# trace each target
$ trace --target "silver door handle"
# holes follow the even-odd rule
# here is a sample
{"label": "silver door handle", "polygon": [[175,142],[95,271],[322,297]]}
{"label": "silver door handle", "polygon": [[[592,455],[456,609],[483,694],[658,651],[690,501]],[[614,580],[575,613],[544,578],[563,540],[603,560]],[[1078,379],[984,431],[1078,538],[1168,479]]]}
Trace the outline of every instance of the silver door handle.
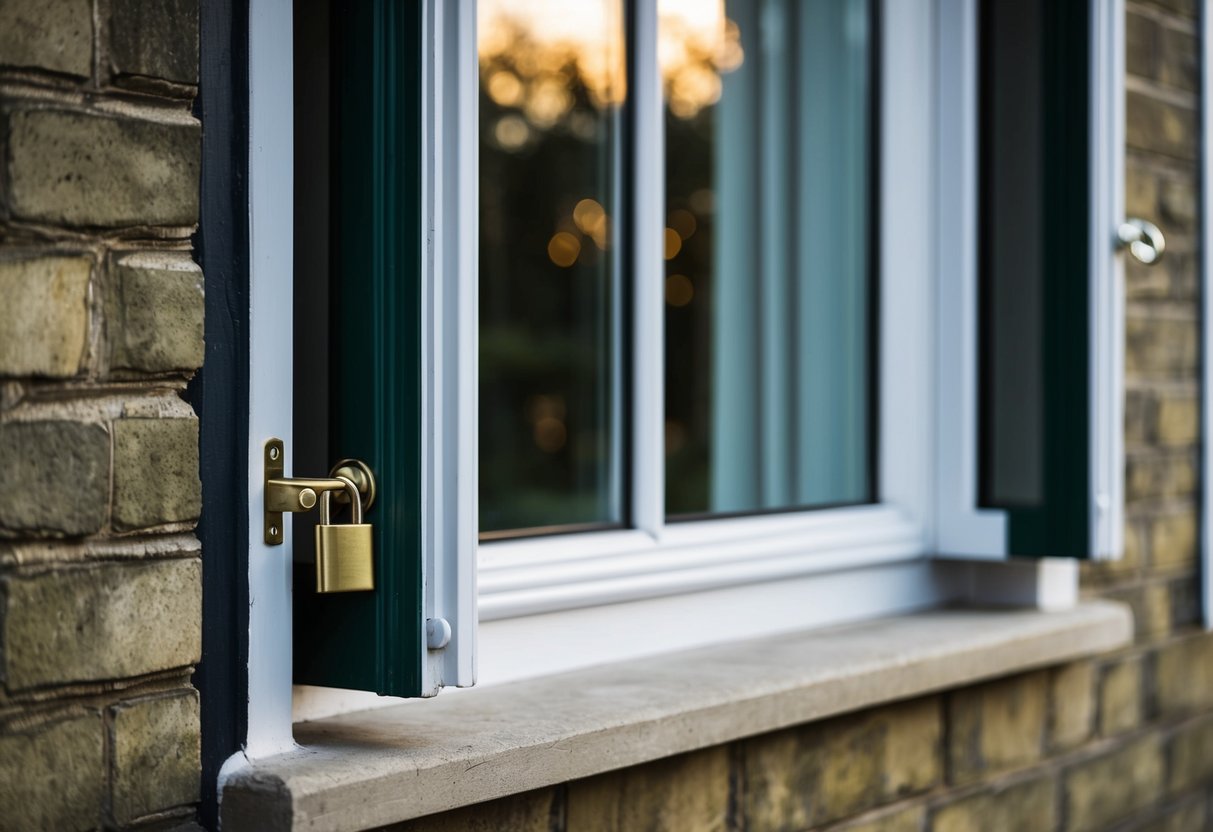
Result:
{"label": "silver door handle", "polygon": [[1118,227],[1118,248],[1127,248],[1132,255],[1143,264],[1152,265],[1160,260],[1165,251],[1165,238],[1160,229],[1151,222],[1138,218],[1129,218]]}

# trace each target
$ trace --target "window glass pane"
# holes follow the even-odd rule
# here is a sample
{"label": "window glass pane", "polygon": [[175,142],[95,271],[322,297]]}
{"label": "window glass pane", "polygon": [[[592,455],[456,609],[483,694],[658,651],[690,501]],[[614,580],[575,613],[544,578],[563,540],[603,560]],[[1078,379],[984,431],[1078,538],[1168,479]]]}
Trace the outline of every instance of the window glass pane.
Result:
{"label": "window glass pane", "polygon": [[662,74],[666,100],[666,504],[669,515],[747,512],[866,502],[872,498],[870,429],[873,419],[870,319],[873,302],[870,255],[873,209],[871,202],[872,23],[867,0],[716,0],[660,0]]}
{"label": "window glass pane", "polygon": [[622,521],[621,463],[620,292],[616,212],[619,185],[620,109],[625,93],[621,0],[483,0],[479,3],[480,131],[480,521],[482,534],[588,524],[617,524]]}

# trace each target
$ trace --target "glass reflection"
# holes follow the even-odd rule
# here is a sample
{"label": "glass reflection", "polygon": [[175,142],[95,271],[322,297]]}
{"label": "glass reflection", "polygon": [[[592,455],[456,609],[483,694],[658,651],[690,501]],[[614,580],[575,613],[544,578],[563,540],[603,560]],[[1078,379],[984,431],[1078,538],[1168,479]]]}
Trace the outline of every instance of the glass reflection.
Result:
{"label": "glass reflection", "polygon": [[620,388],[620,289],[617,224],[620,107],[626,95],[621,3],[541,0],[482,0],[478,10],[480,89],[480,526],[483,537],[568,526],[619,524],[622,520]]}
{"label": "glass reflection", "polygon": [[666,508],[673,517],[869,502],[873,490],[869,470],[869,270],[870,24],[867,0],[728,0],[659,0],[660,46],[666,109]]}

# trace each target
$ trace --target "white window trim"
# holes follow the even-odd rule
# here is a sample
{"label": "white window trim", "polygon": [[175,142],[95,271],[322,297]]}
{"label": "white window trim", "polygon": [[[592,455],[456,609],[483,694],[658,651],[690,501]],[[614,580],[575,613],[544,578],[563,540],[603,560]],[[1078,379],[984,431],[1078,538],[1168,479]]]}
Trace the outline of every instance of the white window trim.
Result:
{"label": "white window trim", "polygon": [[1125,218],[1125,0],[1101,0],[1092,3],[1091,28],[1092,81],[1090,110],[1091,130],[1091,194],[1090,251],[1092,346],[1090,364],[1092,412],[1090,459],[1094,497],[1090,505],[1091,538],[1095,560],[1120,559],[1124,546],[1124,478],[1125,298],[1124,254],[1120,254],[1116,231]]}
{"label": "white window trim", "polygon": [[[992,566],[1012,569],[1017,578],[1005,588],[978,564],[932,560],[941,542],[937,496],[940,440],[957,436],[942,432],[937,379],[951,376],[937,360],[937,316],[943,312],[935,277],[947,256],[939,249],[945,194],[939,131],[954,100],[943,86],[945,67],[959,60],[940,40],[952,4],[973,0],[885,0],[882,11],[882,124],[898,126],[881,134],[881,274],[879,505],[841,509],[664,525],[662,360],[640,362],[632,395],[639,414],[634,442],[633,529],[475,545],[476,458],[474,449],[476,402],[475,258],[476,246],[476,82],[474,0],[449,4],[427,0],[426,23],[424,146],[428,148],[423,198],[426,214],[425,300],[433,321],[424,334],[425,560],[427,617],[447,619],[463,647],[454,658],[431,652],[426,687],[505,681],[652,654],[901,612],[960,598],[989,598],[1048,606],[1070,605],[1077,596],[1077,570],[1071,561]],[[636,293],[637,351],[662,356],[661,237],[662,195],[637,195],[636,272],[651,291]],[[656,65],[656,0],[637,2],[637,59],[651,61],[649,85],[632,84],[643,150],[636,162],[640,181],[662,182],[661,99]],[[355,693],[302,687],[295,690],[295,720],[398,701]],[[250,631],[250,657],[263,641],[289,656],[289,629],[258,615],[257,632]],[[290,148],[290,119],[257,133],[258,115],[251,115],[254,165],[268,136]],[[287,17],[273,30],[282,51],[280,32],[290,30],[287,0],[253,0],[254,9],[273,6]],[[259,465],[262,428],[252,420],[249,441]],[[250,662],[250,716],[255,679],[273,671]],[[278,727],[283,723],[280,674],[272,707]],[[972,557],[987,554],[974,544],[950,551]],[[254,254],[254,305],[258,280],[282,279],[258,271]],[[290,251],[288,222],[285,242],[274,240],[274,251]],[[254,232],[260,194],[254,176]],[[290,86],[290,74],[279,72],[274,84]],[[259,494],[251,488],[252,512],[260,511]],[[264,75],[252,72],[250,85],[264,84]],[[254,328],[253,353],[265,341]],[[475,669],[479,601],[479,671]],[[280,209],[282,189],[268,191]],[[262,729],[250,718],[250,738]],[[255,107],[266,88],[250,96]]]}
{"label": "white window trim", "polygon": [[[422,405],[422,567],[427,620],[444,621],[452,628],[449,641],[442,650],[427,650],[422,669],[422,690],[431,696],[444,686],[471,686],[475,681],[477,613],[477,498],[478,396],[477,392],[478,316],[478,138],[477,98],[466,91],[478,89],[475,0],[425,0],[422,9],[423,40],[428,46],[422,62],[422,196],[424,223],[422,299],[422,362],[424,367]],[[427,628],[421,629],[422,650],[426,650]]]}
{"label": "white window trim", "polygon": [[250,0],[249,9],[249,348],[249,507],[249,611],[248,706],[245,754],[252,759],[293,749],[292,720],[292,541],[289,533],[283,546],[267,546],[262,538],[264,497],[263,466],[264,441],[274,436],[283,439],[288,450],[292,445],[293,358],[293,248],[294,194],[292,0]]}
{"label": "white window trim", "polygon": [[978,204],[978,20],[976,0],[939,0],[938,94],[939,98],[936,158],[938,226],[934,230],[937,245],[939,342],[937,353],[938,403],[935,427],[938,451],[937,546],[940,553],[994,560],[1005,559],[1006,515],[1001,511],[978,508],[977,321]]}

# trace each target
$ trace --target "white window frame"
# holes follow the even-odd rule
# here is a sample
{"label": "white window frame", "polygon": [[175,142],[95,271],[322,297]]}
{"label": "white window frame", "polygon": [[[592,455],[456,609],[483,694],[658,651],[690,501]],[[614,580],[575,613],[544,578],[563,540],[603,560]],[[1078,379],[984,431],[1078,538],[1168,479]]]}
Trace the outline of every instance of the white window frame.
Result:
{"label": "white window frame", "polygon": [[[875,505],[666,524],[664,514],[663,322],[663,188],[633,188],[636,236],[632,264],[636,353],[645,357],[634,369],[631,529],[483,543],[479,548],[481,679],[494,682],[600,662],[931,606],[951,596],[928,561],[932,538],[932,446],[922,441],[932,425],[932,219],[921,207],[931,201],[931,108],[919,104],[932,87],[933,0],[885,2],[881,51],[882,123],[898,125],[896,142],[881,134],[880,262],[881,326],[879,341],[878,501]],[[630,82],[636,113],[637,182],[664,182],[663,108],[656,54],[657,2],[644,0],[636,5],[634,76]],[[811,579],[828,575],[835,592],[816,598]]]}
{"label": "white window frame", "polygon": [[[903,612],[968,597],[1051,606],[1070,606],[1077,598],[1077,570],[1072,560],[1001,564],[996,580],[977,563],[939,560],[936,555],[1002,559],[1004,555],[979,539],[943,546],[954,518],[942,509],[951,450],[961,434],[945,429],[945,381],[957,374],[937,358],[948,344],[943,325],[952,314],[962,333],[975,325],[974,307],[957,309],[944,302],[947,261],[952,257],[947,209],[975,211],[976,202],[951,202],[944,150],[956,146],[973,155],[975,86],[972,38],[951,41],[957,8],[971,14],[976,0],[882,0],[881,125],[898,125],[880,132],[881,195],[878,471],[877,505],[669,524],[664,523],[662,226],[663,193],[635,193],[636,234],[633,273],[648,292],[635,292],[636,352],[647,357],[634,372],[631,529],[483,543],[476,542],[476,121],[477,82],[474,0],[426,0],[424,7],[423,132],[424,280],[423,511],[427,618],[447,620],[459,649],[430,652],[424,688],[496,683],[670,651]],[[262,345],[259,284],[284,279],[257,260],[260,250],[290,251],[290,211],[282,212],[282,186],[290,183],[290,120],[265,103],[270,94],[289,102],[290,72],[269,79],[256,69],[274,59],[289,67],[289,0],[252,0],[254,25],[260,10],[275,9],[276,26],[253,27],[250,109],[252,185],[253,376],[258,378],[258,345]],[[269,751],[290,740],[290,661],[290,598],[271,588],[274,609],[250,611],[250,746]],[[641,0],[636,5],[637,78],[629,79],[639,130],[637,181],[663,182],[662,103],[656,60],[656,0]],[[293,695],[295,720],[399,701],[363,693],[299,687]],[[250,556],[250,595],[261,601],[266,580],[280,585],[290,562],[288,547],[279,547],[271,575]],[[260,465],[260,442],[283,427],[268,424],[250,419],[250,461]],[[278,209],[273,241],[258,224],[259,216]],[[954,67],[965,67],[961,95],[949,87]],[[266,142],[287,148],[274,166],[267,158]],[[974,227],[960,233],[962,245],[975,247]],[[250,513],[259,516],[260,495],[251,487]],[[1096,78],[1119,89],[1121,77],[1106,78],[1106,64]],[[973,179],[958,185],[974,201]]]}
{"label": "white window frame", "polygon": [[[283,546],[267,546],[262,537],[264,496],[263,463],[264,441],[275,436],[284,440],[286,449],[292,447],[293,362],[293,267],[294,177],[292,0],[249,0],[249,20],[249,381],[248,512],[249,558],[248,726],[244,754],[251,759],[293,749],[292,727],[292,666],[293,650],[291,585],[293,542],[289,533]],[[241,764],[240,754],[229,759],[224,768]]]}

